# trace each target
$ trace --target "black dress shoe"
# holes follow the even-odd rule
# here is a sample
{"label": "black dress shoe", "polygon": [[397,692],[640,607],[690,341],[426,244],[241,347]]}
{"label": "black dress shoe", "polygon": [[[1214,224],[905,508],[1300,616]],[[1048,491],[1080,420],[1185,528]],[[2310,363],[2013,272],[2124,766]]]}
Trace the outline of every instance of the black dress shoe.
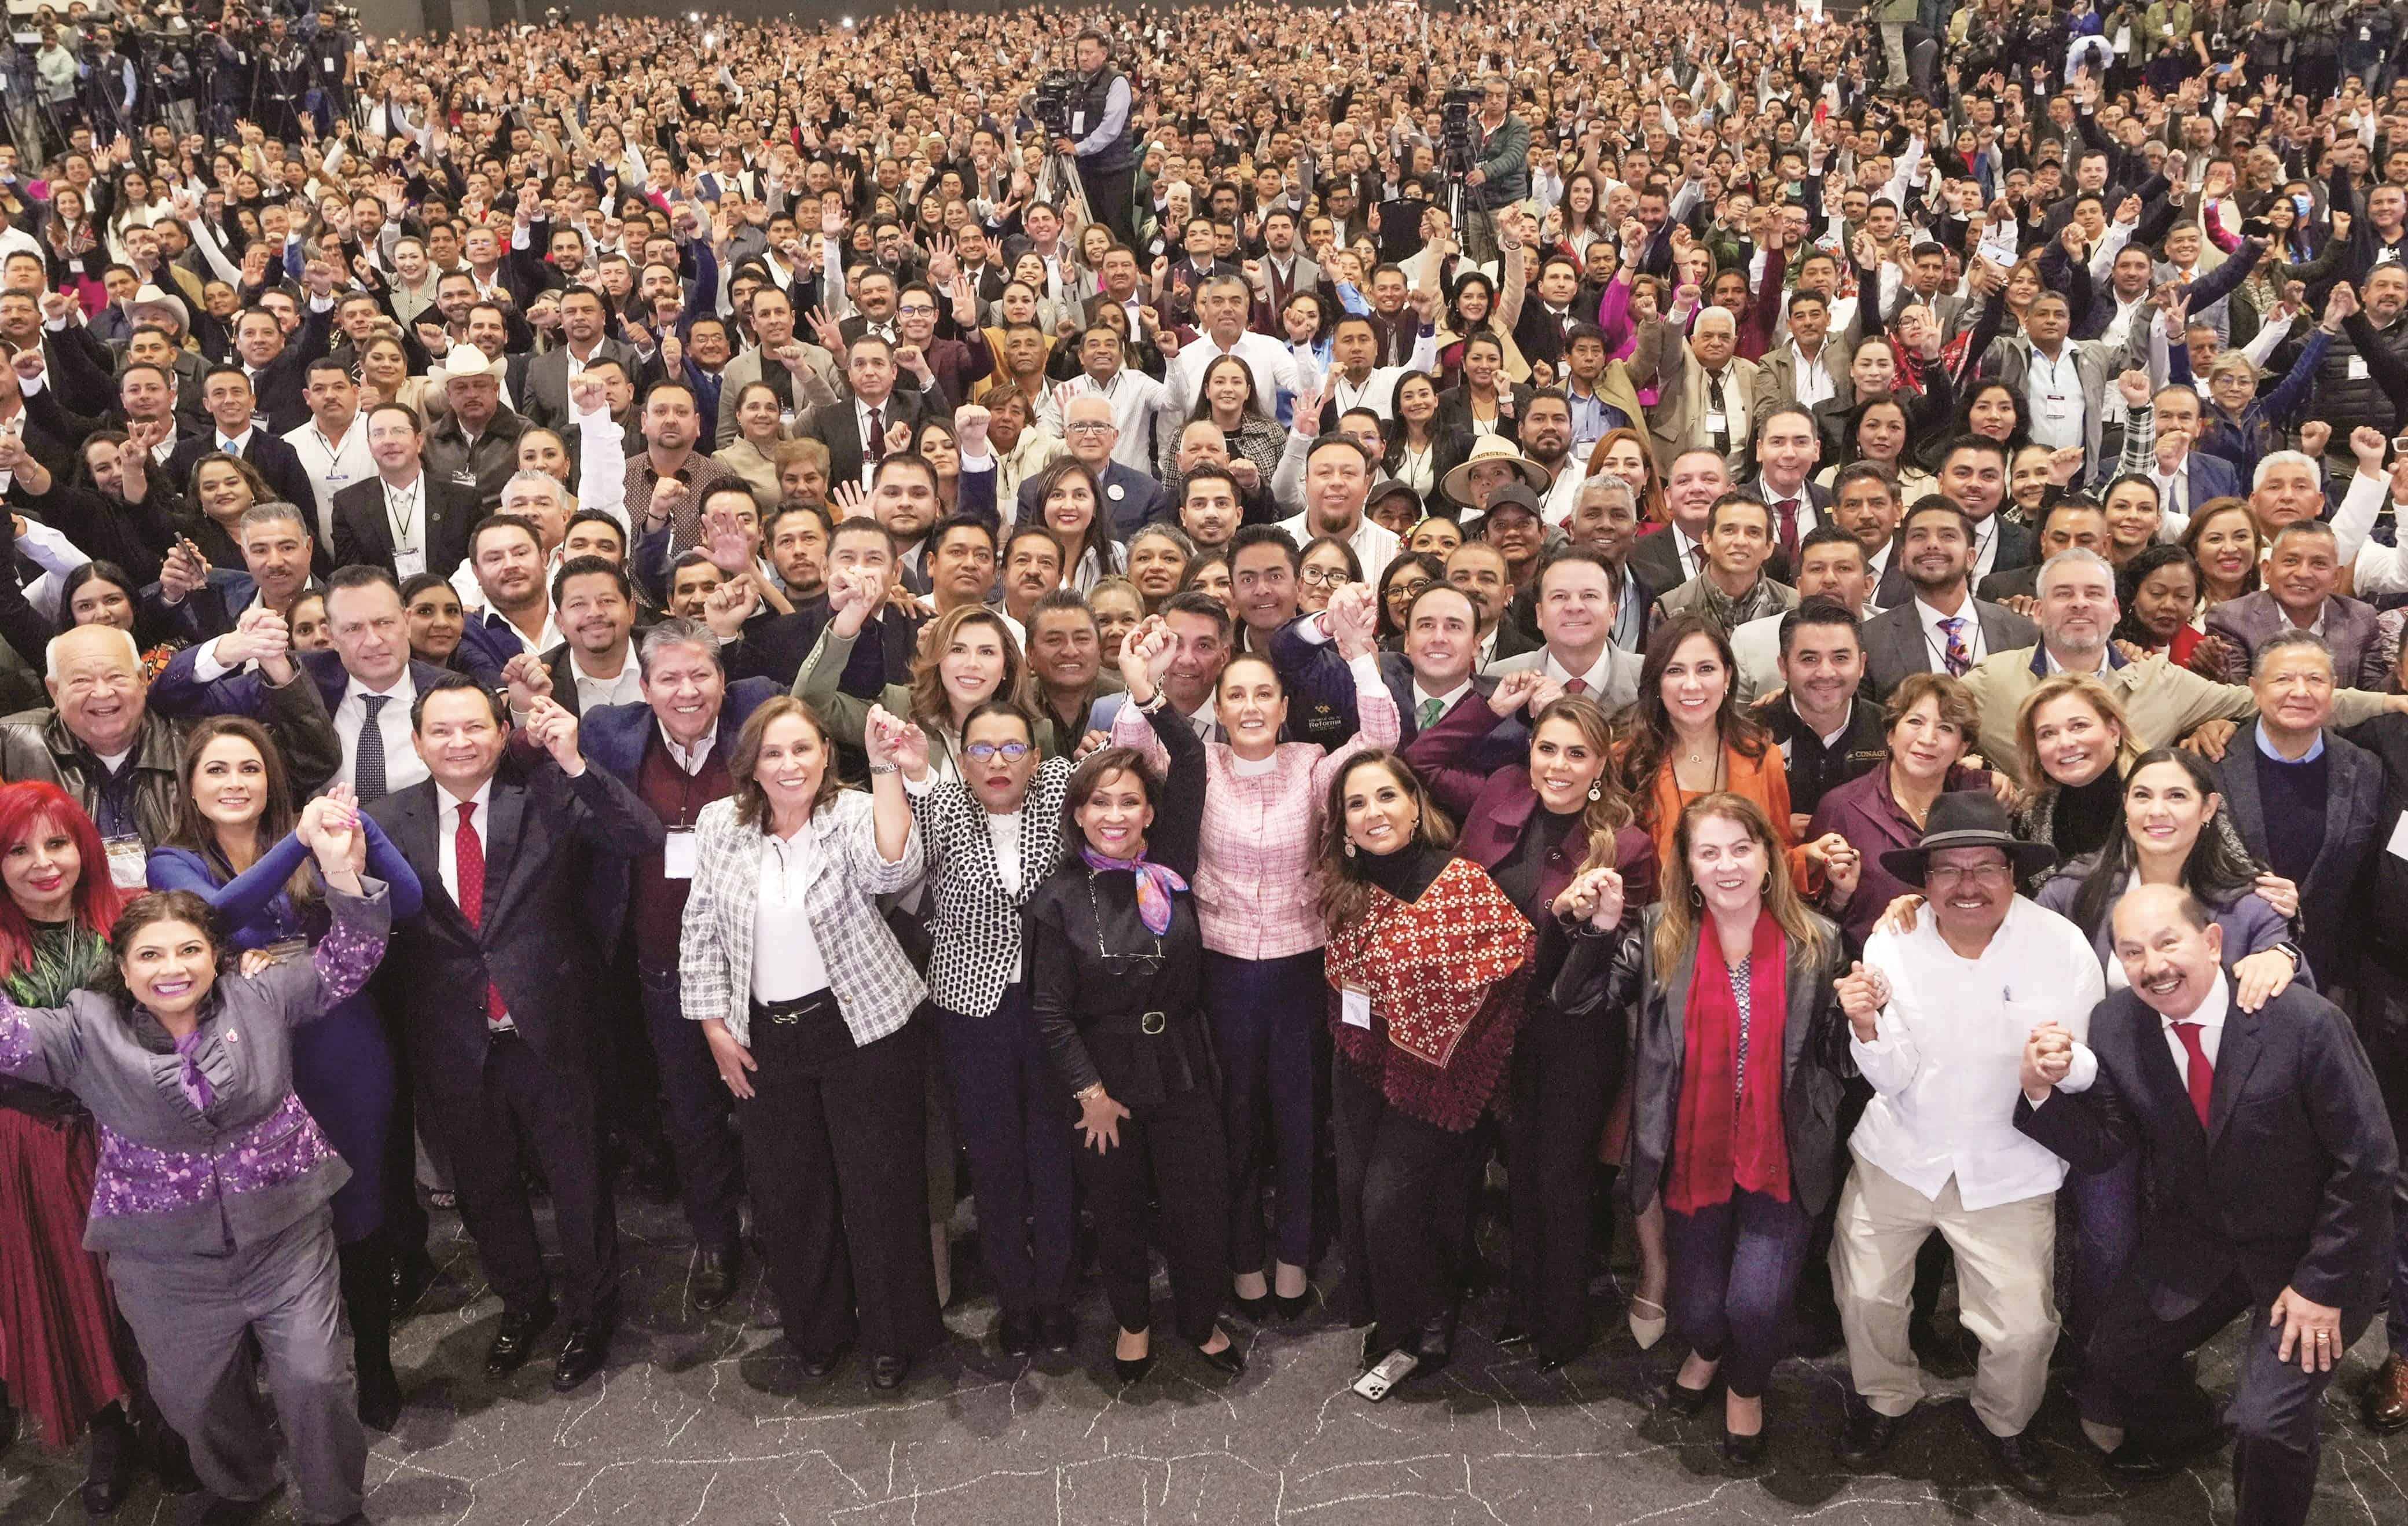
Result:
{"label": "black dress shoe", "polygon": [[907,1356],[877,1355],[870,1358],[868,1377],[871,1389],[883,1392],[891,1392],[899,1389],[908,1377],[912,1360]]}
{"label": "black dress shoe", "polygon": [[1749,1468],[1760,1464],[1765,1457],[1767,1447],[1767,1434],[1763,1430],[1749,1435],[1727,1431],[1721,1447],[1722,1458],[1734,1467]]}
{"label": "black dress shoe", "polygon": [[1292,1321],[1303,1316],[1311,1307],[1313,1296],[1310,1287],[1304,1293],[1292,1296],[1274,1293],[1270,1295],[1270,1303],[1278,1318],[1283,1322]]}
{"label": "black dress shoe", "polygon": [[2051,1466],[2042,1447],[2027,1432],[2010,1436],[1998,1436],[1982,1428],[1982,1433],[2000,1478],[2026,1498],[2043,1503],[2053,1500],[2058,1492]]}
{"label": "black dress shoe", "polygon": [[1232,1293],[1230,1302],[1240,1314],[1252,1322],[1260,1325],[1269,1321],[1273,1308],[1273,1299],[1268,1293],[1252,1298],[1241,1297]]}
{"label": "black dress shoe", "polygon": [[1038,1321],[1041,1342],[1048,1350],[1056,1353],[1067,1353],[1074,1348],[1077,1336],[1076,1319],[1067,1306],[1056,1306],[1040,1311]]}
{"label": "black dress shoe", "polygon": [[2127,1439],[2104,1459],[2103,1467],[2111,1476],[2120,1479],[2138,1482],[2161,1480],[2172,1476],[2181,1470],[2181,1457],[2175,1450],[2147,1438],[2128,1435]]}
{"label": "black dress shoe", "polygon": [[696,1307],[706,1313],[715,1312],[726,1304],[735,1292],[738,1278],[739,1252],[731,1250],[706,1249],[698,1250],[691,1285],[692,1296]]}
{"label": "black dress shoe", "polygon": [[505,1311],[501,1317],[498,1329],[488,1354],[486,1371],[490,1377],[506,1377],[523,1366],[531,1358],[534,1342],[552,1322],[556,1315],[556,1306],[548,1300],[532,1310],[522,1312]]}
{"label": "black dress shoe", "polygon": [[1233,1376],[1242,1374],[1246,1365],[1245,1358],[1234,1341],[1216,1351],[1206,1352],[1200,1346],[1197,1348],[1197,1355],[1206,1365],[1222,1374]]}
{"label": "black dress shoe", "polygon": [[1858,1401],[1850,1404],[1836,1454],[1842,1463],[1853,1468],[1869,1467],[1886,1452],[1907,1418],[1885,1415]]}
{"label": "black dress shoe", "polygon": [[1659,1411],[1692,1419],[1703,1412],[1714,1389],[1712,1384],[1702,1390],[1681,1385],[1675,1377],[1666,1380],[1656,1392],[1656,1406]]}
{"label": "black dress shoe", "polygon": [[590,1320],[573,1323],[555,1364],[552,1386],[555,1391],[566,1392],[576,1389],[601,1370],[607,1358],[612,1327],[608,1321]]}
{"label": "black dress shoe", "polygon": [[113,1418],[109,1421],[94,1424],[90,1431],[87,1475],[79,1493],[87,1515],[97,1518],[115,1514],[130,1493],[135,1469],[136,1448],[134,1429],[122,1409],[113,1405],[102,1413]]}
{"label": "black dress shoe", "polygon": [[813,1352],[796,1348],[804,1378],[810,1381],[818,1382],[828,1379],[841,1363],[851,1346],[848,1341],[824,1352]]}
{"label": "black dress shoe", "polygon": [[1032,1355],[1039,1343],[1037,1317],[1033,1315],[1015,1315],[1008,1312],[1002,1315],[998,1324],[998,1341],[1003,1353],[1011,1357],[1027,1357]]}

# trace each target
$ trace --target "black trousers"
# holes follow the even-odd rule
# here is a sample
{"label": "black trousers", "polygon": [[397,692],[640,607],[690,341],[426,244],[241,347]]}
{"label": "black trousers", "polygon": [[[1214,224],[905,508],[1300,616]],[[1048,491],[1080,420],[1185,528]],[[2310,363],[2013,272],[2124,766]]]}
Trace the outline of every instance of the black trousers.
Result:
{"label": "black trousers", "polygon": [[666,1134],[674,1162],[684,1212],[698,1249],[726,1251],[734,1249],[739,1234],[738,1144],[731,1123],[730,1095],[720,1078],[700,1023],[687,1019],[682,1012],[678,971],[640,971],[640,1001],[666,1114]]}
{"label": "black trousers", "polygon": [[[2408,1141],[2408,985],[2372,959],[2361,960],[2361,987],[2357,1015],[2358,1030],[2376,1077],[2396,1138]],[[2386,1319],[2386,1336],[2391,1353],[2408,1359],[2408,1171],[2402,1171],[2396,1181],[2394,1265]]]}
{"label": "black trousers", "polygon": [[1133,210],[1133,189],[1137,167],[1135,163],[1115,170],[1096,170],[1083,160],[1077,163],[1079,180],[1092,218],[1111,229],[1117,241],[1132,249],[1137,246]]}
{"label": "black trousers", "polygon": [[1506,1130],[1512,1257],[1508,1304],[1512,1321],[1533,1332],[1541,1358],[1569,1362],[1589,1344],[1588,1290],[1594,1260],[1597,1173],[1593,1170],[1609,1100],[1619,1087],[1624,1042],[1621,1017],[1569,1018],[1544,1001],[1533,1002],[1516,1037],[1508,1077],[1512,1108]]}
{"label": "black trousers", "polygon": [[833,1352],[857,1337],[868,1355],[914,1357],[943,1339],[927,1228],[925,1146],[926,1024],[918,1017],[886,1038],[857,1047],[831,996],[785,1023],[769,1020],[756,1006],[750,1021],[753,1098],[737,1101],[745,1164],[769,1283],[778,1299],[789,1342],[814,1356]]}
{"label": "black trousers", "polygon": [[1229,1285],[1228,1174],[1219,1101],[1208,1087],[1199,1087],[1150,1104],[1130,1104],[1132,1116],[1118,1124],[1119,1145],[1102,1153],[1082,1142],[1076,1157],[1078,1182],[1096,1226],[1099,1274],[1120,1329],[1133,1332],[1148,1329],[1151,1321],[1149,1196],[1160,1205],[1160,1231],[1180,1335],[1199,1346],[1209,1340]]}
{"label": "black trousers", "polygon": [[[2257,1297],[2236,1272],[2193,1311],[2180,1318],[2161,1318],[2151,1306],[2151,1286],[2136,1274],[2120,1281],[2091,1340],[2081,1409],[2087,1419],[2172,1438],[2209,1432],[2217,1423],[2211,1402],[2186,1371],[2184,1359],[2242,1314],[2249,1317],[2238,1358],[2239,1386],[2222,1418],[2232,1432],[2237,1526],[2298,1526],[2308,1519],[2321,1449],[2318,1410],[2333,1372],[2308,1373],[2276,1359],[2281,1332],[2269,1320],[2271,1299]],[[2343,1311],[2341,1345],[2345,1349],[2363,1332],[2372,1311],[2361,1308]]]}
{"label": "black trousers", "polygon": [[1379,1352],[1417,1346],[1422,1327],[1449,1311],[1454,1296],[1454,1273],[1448,1249],[1460,1240],[1470,1159],[1479,1147],[1477,1130],[1452,1132],[1391,1108],[1377,1087],[1341,1059],[1334,1068],[1332,1114],[1337,1148],[1340,1227],[1347,1287],[1341,1301],[1353,1318],[1367,1311],[1376,1323],[1372,1348]]}
{"label": "black trousers", "polygon": [[547,1063],[515,1030],[492,1036],[480,1075],[466,1089],[454,1078],[418,1076],[417,1102],[450,1159],[459,1208],[488,1278],[511,1312],[530,1312],[546,1300],[547,1280],[522,1162],[522,1139],[530,1144],[549,1184],[566,1270],[561,1301],[571,1321],[608,1320],[614,1316],[618,1265],[613,1202],[599,1164],[598,1128],[593,1078],[582,1067]]}

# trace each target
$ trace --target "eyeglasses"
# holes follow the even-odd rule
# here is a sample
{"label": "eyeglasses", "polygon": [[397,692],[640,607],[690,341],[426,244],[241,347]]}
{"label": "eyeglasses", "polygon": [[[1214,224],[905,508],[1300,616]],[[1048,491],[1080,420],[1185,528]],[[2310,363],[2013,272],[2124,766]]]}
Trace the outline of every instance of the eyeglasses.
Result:
{"label": "eyeglasses", "polygon": [[1343,586],[1354,581],[1343,568],[1320,568],[1307,567],[1300,570],[1299,581],[1308,586],[1332,588]]}
{"label": "eyeglasses", "polygon": [[999,744],[984,742],[968,744],[963,748],[964,754],[972,760],[982,764],[993,761],[999,756],[1006,764],[1017,764],[1033,751],[1031,744],[1015,741]]}
{"label": "eyeglasses", "polygon": [[1392,601],[1409,601],[1423,590],[1434,585],[1436,580],[1425,577],[1420,579],[1401,580],[1390,584],[1389,597]]}
{"label": "eyeglasses", "polygon": [[1953,885],[1968,882],[1992,887],[2004,885],[2012,880],[2012,867],[2001,862],[1967,867],[1950,866],[1931,866],[1926,871],[1926,882],[1928,886]]}
{"label": "eyeglasses", "polygon": [[898,315],[910,316],[923,316],[933,315],[937,310],[936,307],[923,303],[913,303],[899,306],[896,310]]}
{"label": "eyeglasses", "polygon": [[1100,434],[1110,430],[1115,426],[1110,422],[1082,421],[1066,425],[1066,433],[1071,435]]}

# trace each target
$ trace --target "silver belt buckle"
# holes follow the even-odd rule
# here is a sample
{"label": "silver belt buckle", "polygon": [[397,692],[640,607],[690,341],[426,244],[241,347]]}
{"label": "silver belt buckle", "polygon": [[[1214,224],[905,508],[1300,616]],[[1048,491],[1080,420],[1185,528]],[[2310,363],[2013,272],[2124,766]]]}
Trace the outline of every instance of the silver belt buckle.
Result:
{"label": "silver belt buckle", "polygon": [[1167,1015],[1160,1011],[1149,1011],[1140,1015],[1140,1027],[1141,1033],[1151,1036],[1162,1034],[1167,1029]]}

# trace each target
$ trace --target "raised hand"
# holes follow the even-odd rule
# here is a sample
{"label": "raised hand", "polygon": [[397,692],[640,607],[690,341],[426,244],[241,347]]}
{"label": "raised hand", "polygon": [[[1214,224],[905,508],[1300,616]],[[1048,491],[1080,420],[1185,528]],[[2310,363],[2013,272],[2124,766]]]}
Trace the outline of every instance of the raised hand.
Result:
{"label": "raised hand", "polygon": [[2117,386],[2120,396],[2128,408],[2137,409],[2148,406],[2151,398],[2151,385],[2148,372],[2138,369],[2129,369],[2121,373],[2117,380]]}
{"label": "raised hand", "polygon": [[987,438],[992,417],[990,410],[977,405],[966,404],[954,410],[953,423],[957,450],[962,456],[983,455],[987,453]]}
{"label": "raised hand", "polygon": [[751,569],[752,559],[751,538],[740,517],[732,510],[724,506],[707,511],[704,517],[702,547],[712,563],[731,578],[740,578]]}
{"label": "raised hand", "polygon": [[[580,418],[606,412],[608,408],[607,385],[598,373],[587,372],[571,378],[568,383],[573,410]],[[660,489],[667,488],[675,479],[669,479],[658,484]],[[655,503],[659,503],[659,489],[655,489]]]}
{"label": "raised hand", "polygon": [[1177,650],[1177,641],[1160,615],[1147,616],[1124,638],[1119,663],[1125,684],[1135,703],[1151,703]]}
{"label": "raised hand", "polygon": [[528,713],[538,701],[550,699],[553,693],[553,684],[551,673],[539,656],[532,653],[520,653],[504,665],[502,675],[509,691],[509,704],[513,713]]}
{"label": "raised hand", "polygon": [[704,617],[710,629],[724,641],[731,641],[740,636],[744,626],[760,605],[761,595],[751,577],[741,577],[723,583],[707,596]]}
{"label": "raised hand", "polygon": [[579,718],[549,698],[538,698],[525,722],[527,730],[563,770],[573,776],[582,772],[584,764],[579,750]]}

